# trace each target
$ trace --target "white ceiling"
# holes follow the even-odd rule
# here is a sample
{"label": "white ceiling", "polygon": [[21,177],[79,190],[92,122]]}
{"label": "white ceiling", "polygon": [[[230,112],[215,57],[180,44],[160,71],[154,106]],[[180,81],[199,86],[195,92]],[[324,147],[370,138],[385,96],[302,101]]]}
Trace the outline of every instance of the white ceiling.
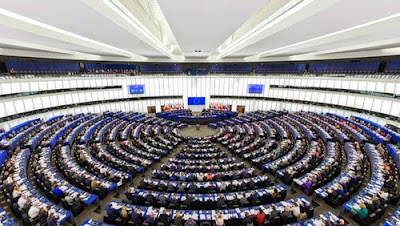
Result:
{"label": "white ceiling", "polygon": [[0,0],[0,55],[79,60],[139,62],[199,62],[288,61],[368,57],[377,56],[400,55],[400,0],[394,0],[269,0],[126,0],[71,0],[65,1],[43,0]]}
{"label": "white ceiling", "polygon": [[258,10],[265,4],[266,0],[247,0],[245,1],[233,0],[160,0],[158,2],[177,40],[183,51],[188,52],[199,50],[203,52],[212,52],[250,17],[254,13]]}

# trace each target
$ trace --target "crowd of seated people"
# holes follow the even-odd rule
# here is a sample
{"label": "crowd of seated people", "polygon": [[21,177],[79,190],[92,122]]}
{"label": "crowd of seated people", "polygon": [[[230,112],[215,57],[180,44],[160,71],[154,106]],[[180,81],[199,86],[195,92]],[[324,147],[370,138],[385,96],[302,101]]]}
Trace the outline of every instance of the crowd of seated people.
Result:
{"label": "crowd of seated people", "polygon": [[323,115],[311,114],[306,114],[301,112],[300,114],[301,116],[306,118],[313,122],[319,124],[327,133],[328,131],[329,136],[336,140],[340,141],[342,144],[346,142],[350,141],[350,137],[342,130],[341,129],[339,125],[335,124],[333,124],[326,119]]}
{"label": "crowd of seated people", "polygon": [[296,178],[310,171],[320,164],[325,157],[325,153],[322,140],[318,139],[317,141],[312,141],[305,155],[298,161],[291,165],[280,170],[276,171],[276,176],[280,179],[286,184],[291,184],[294,178]]}
{"label": "crowd of seated people", "polygon": [[[38,193],[32,186],[27,177],[26,167],[28,164],[28,160],[29,150],[22,148],[27,146],[34,139],[39,136],[42,131],[56,124],[63,118],[60,116],[45,122],[40,120],[35,120],[25,124],[21,127],[9,131],[2,134],[2,148],[6,148],[8,151],[10,156],[2,167],[1,177],[2,181],[2,190],[5,198],[7,198],[7,202],[15,215],[22,218],[24,225],[35,223],[46,223],[49,225],[56,225],[58,220],[63,217],[61,214],[66,212],[59,208],[52,208],[53,204]],[[4,215],[1,220],[1,224],[10,225],[16,225],[13,221],[9,219]]]}
{"label": "crowd of seated people", "polygon": [[226,157],[228,158],[218,159],[201,159],[197,160],[183,159],[173,158],[169,158],[167,163],[161,165],[164,166],[168,166],[168,167],[172,164],[176,165],[175,166],[174,168],[182,166],[183,167],[190,165],[195,167],[198,166],[205,166],[216,165],[216,164],[222,167],[227,164],[231,164],[235,163],[236,164],[240,164],[240,162],[237,162],[237,159],[233,157]]}
{"label": "crowd of seated people", "polygon": [[276,174],[276,171],[284,168],[298,161],[303,157],[307,150],[308,144],[308,143],[305,138],[300,139],[302,140],[297,140],[292,149],[288,154],[283,156],[283,157],[262,165],[263,169],[268,172],[274,175]]}
{"label": "crowd of seated people", "polygon": [[182,148],[181,152],[183,152],[189,154],[197,154],[212,153],[216,153],[221,152],[221,149],[217,147],[204,147],[204,144],[203,146],[197,147],[185,148],[187,147]]}
{"label": "crowd of seated people", "polygon": [[92,154],[97,156],[99,160],[105,163],[109,162],[114,164],[113,165],[117,168],[129,173],[134,174],[141,171],[141,169],[145,169],[154,162],[153,161],[145,158],[139,157],[126,151],[119,147],[114,143],[108,143],[108,141],[103,145],[98,143],[92,144],[90,149]]}
{"label": "crowd of seated people", "polygon": [[326,185],[317,190],[316,189],[316,194],[324,198],[327,203],[336,208],[340,204],[341,204],[350,199],[350,198],[358,189],[363,181],[364,177],[365,169],[364,165],[365,161],[364,155],[358,142],[356,141],[353,143],[346,143],[345,148],[347,155],[347,162],[346,167],[339,176]]}
{"label": "crowd of seated people", "polygon": [[299,186],[301,186],[305,194],[310,195],[313,193],[314,189],[318,188],[325,184],[333,178],[340,173],[341,151],[341,145],[338,143],[328,142],[327,146],[328,152],[326,156],[320,164],[310,172],[294,180]]}
{"label": "crowd of seated people", "polygon": [[265,154],[263,151],[263,155],[260,156],[252,160],[253,163],[261,169],[263,164],[271,162],[284,156],[291,151],[294,145],[290,139],[286,139],[282,141],[281,142],[275,149],[273,149]]}
{"label": "crowd of seated people", "polygon": [[364,152],[366,153],[371,164],[371,172],[372,170],[371,178],[367,185],[354,197],[342,206],[353,214],[353,219],[360,224],[366,224],[374,222],[383,215],[389,203],[397,204],[399,197],[397,193],[397,183],[394,181],[397,180],[397,169],[388,161],[387,152],[384,147],[379,144],[376,146],[368,143],[364,145]]}
{"label": "crowd of seated people", "polygon": [[[286,127],[288,134],[294,134],[294,130],[306,132],[305,129],[309,130],[310,138],[319,142],[312,141],[309,147],[305,151],[294,154],[290,151],[283,154],[276,162],[279,164],[265,164],[270,173],[276,172],[277,177],[289,184],[293,179],[298,178],[298,182],[302,185],[306,194],[312,194],[314,189],[326,185],[318,192],[327,194],[326,197],[327,202],[335,206],[348,200],[352,194],[354,194],[361,185],[365,173],[363,147],[364,142],[368,142],[372,143],[379,142],[375,148],[380,151],[383,161],[386,166],[386,174],[385,178],[380,195],[387,196],[391,202],[397,203],[399,197],[395,193],[397,190],[397,170],[396,165],[386,149],[385,144],[391,140],[393,131],[388,132],[375,124],[363,120],[355,117],[348,119],[327,116],[321,114],[300,112],[296,115],[289,115],[290,119],[299,121],[295,125],[285,116],[281,117],[292,125],[294,128]],[[255,153],[262,153],[267,154],[271,152],[272,148],[270,150],[256,146],[256,150],[252,150],[252,142],[257,141],[253,144],[261,143],[263,139],[257,139],[259,136],[254,131],[248,132],[244,126],[240,124],[232,126],[221,126],[217,128],[220,135],[218,140],[232,149],[241,157],[246,156],[254,161]],[[340,174],[340,166],[343,159],[342,152],[345,142],[356,141],[354,144],[357,149],[357,158],[353,158],[346,153],[349,162],[343,173]],[[292,164],[284,164],[281,167],[280,163],[285,163],[287,159],[293,159],[292,155],[298,157]],[[275,122],[281,126],[285,127],[284,123],[278,123],[281,121],[276,118]],[[280,128],[273,125],[269,127],[276,129],[280,132]],[[267,134],[272,135],[271,130],[264,130]],[[328,184],[337,175],[340,175],[337,179]],[[279,144],[279,139],[271,142]],[[303,124],[305,128],[300,127],[298,123]],[[378,212],[382,213],[382,205]],[[277,172],[275,167],[280,167]],[[258,124],[262,124],[258,120]],[[271,137],[271,141],[275,136]],[[397,144],[393,140],[391,142]],[[389,171],[392,175],[388,174]]]}
{"label": "crowd of seated people", "polygon": [[[253,206],[281,201],[286,197],[287,188],[283,185],[273,186],[265,188],[243,191],[226,193],[227,189],[225,184],[220,184],[223,185],[217,188],[220,193],[206,194],[199,194],[159,192],[141,189],[129,188],[126,194],[127,198],[133,203],[131,204],[147,206],[164,207],[174,209],[188,209],[197,210],[206,209],[210,210],[242,207]],[[183,192],[185,188],[177,190]]]}
{"label": "crowd of seated people", "polygon": [[[227,225],[255,225],[259,226],[264,225],[280,225],[294,223],[312,217],[314,212],[311,202],[301,197],[279,202],[271,204],[248,207],[242,207],[234,209],[208,210],[180,210],[164,208],[165,207],[158,208],[127,204],[125,203],[111,202],[106,208],[107,215],[103,221],[120,225],[131,225],[129,224],[142,225],[216,225],[220,226]],[[331,218],[336,220],[337,216]]]}
{"label": "crowd of seated people", "polygon": [[349,118],[351,119],[339,118],[335,116],[332,116],[332,118],[339,121],[339,123],[346,125],[357,132],[364,137],[372,144],[377,144],[374,148],[377,152],[378,157],[381,162],[382,160],[385,167],[383,168],[385,175],[385,182],[386,186],[383,186],[390,190],[393,195],[396,190],[396,185],[398,184],[392,182],[397,178],[397,172],[398,170],[395,164],[394,160],[390,155],[385,144],[391,140],[391,135],[382,131],[380,127],[376,127],[371,124],[364,123],[365,121],[353,117]]}
{"label": "crowd of seated people", "polygon": [[162,191],[166,190],[169,192],[195,193],[207,193],[207,191],[211,193],[216,193],[217,189],[221,187],[226,187],[226,192],[243,191],[249,189],[254,189],[268,186],[273,185],[271,181],[266,175],[256,177],[243,179],[238,179],[230,181],[219,181],[213,182],[209,181],[205,182],[189,182],[175,181],[152,179],[144,179],[139,182],[138,188],[150,190]]}
{"label": "crowd of seated people", "polygon": [[[358,224],[371,223],[382,217],[389,205],[397,205],[400,196],[397,191],[398,170],[393,156],[388,149],[387,144],[393,144],[395,136],[380,127],[355,117],[346,118],[314,113],[299,112],[295,114],[274,114],[260,111],[235,118],[219,124],[214,136],[194,138],[181,136],[175,123],[171,128],[166,120],[144,116],[132,123],[120,117],[125,114],[90,114],[66,115],[48,121],[36,120],[14,130],[0,134],[1,148],[10,153],[1,171],[2,190],[14,214],[21,218],[24,225],[40,224],[57,225],[68,219],[71,214],[78,215],[91,203],[98,198],[103,199],[115,188],[124,184],[137,174],[151,167],[164,156],[183,143],[183,147],[166,162],[152,169],[151,177],[143,178],[136,187],[130,187],[125,194],[126,204],[113,202],[106,209],[107,214],[104,220],[112,224],[125,225],[170,225],[176,220],[185,226],[207,223],[218,225],[266,225],[295,223],[317,225],[329,224],[342,225],[342,220],[327,213],[310,220],[313,214],[311,203],[302,197],[285,201],[287,189],[284,185],[274,184],[268,176],[260,173],[259,168],[272,173],[284,183],[289,184],[293,181],[301,187],[305,195],[317,194],[333,207],[344,203],[343,208],[351,213]],[[366,186],[361,188],[370,162],[371,177]],[[216,143],[224,145],[231,153],[239,156],[234,158]],[[26,164],[30,167],[33,177],[28,180]],[[257,168],[250,167],[239,159],[246,159]],[[341,164],[347,161],[347,165],[341,170]],[[40,189],[32,188],[33,181]]]}
{"label": "crowd of seated people", "polygon": [[111,168],[110,166],[101,162],[92,155],[86,150],[84,146],[78,146],[74,154],[79,164],[80,165],[85,169],[94,174],[99,176],[104,179],[108,180],[112,182],[118,183],[118,186],[120,186],[126,182],[131,178],[132,178],[132,174],[126,173],[126,172],[115,169],[116,167]]}
{"label": "crowd of seated people", "polygon": [[153,170],[151,176],[156,179],[163,179],[171,181],[177,181],[177,180],[185,182],[204,181],[225,181],[229,180],[249,178],[253,177],[257,175],[257,173],[254,168],[243,168],[245,169],[228,171],[218,172],[209,172],[205,173],[201,172],[197,173],[190,172],[176,171]]}
{"label": "crowd of seated people", "polygon": [[182,153],[178,153],[175,155],[177,158],[184,159],[201,159],[218,158],[223,158],[228,157],[228,154],[224,152],[221,152],[217,153],[211,153],[197,154],[188,153],[190,154]]}
{"label": "crowd of seated people", "polygon": [[[157,161],[161,159],[167,152],[165,151],[159,151],[158,149],[150,148],[141,145],[143,144],[147,144],[142,142],[144,141],[138,140],[137,142],[133,141],[132,142],[122,141],[120,144],[119,148],[123,150],[128,153],[133,154],[144,159],[147,159],[153,161]],[[112,144],[115,145],[117,144]]]}
{"label": "crowd of seated people", "polygon": [[[268,127],[264,126],[265,131],[268,135],[272,131],[265,128],[271,127],[277,130],[280,138],[286,138],[280,141],[271,139],[270,143],[264,146],[263,139],[259,137],[260,131],[255,129],[253,124],[247,123],[233,126],[229,129],[223,129],[227,131],[220,141],[229,141],[228,149],[232,150],[237,154],[251,158],[253,163],[260,168],[264,164],[273,162],[278,159],[277,163],[286,163],[282,166],[279,166],[281,170],[276,174],[286,183],[290,183],[295,178],[303,175],[316,168],[324,160],[323,166],[311,174],[304,176],[306,180],[303,185],[308,186],[305,190],[305,194],[311,194],[313,189],[326,183],[332,178],[339,173],[340,168],[341,154],[340,144],[336,144],[334,148],[328,148],[327,157],[324,151],[325,146],[323,138],[330,138],[330,135],[337,136],[331,132],[326,132],[324,127],[315,121],[313,122],[306,118],[290,114],[290,118],[286,117],[278,118],[275,120],[266,120]],[[306,143],[304,139],[302,145],[296,145],[297,142],[293,143],[293,139],[301,139],[298,130],[301,124],[306,124],[305,128],[315,130],[310,135],[310,139],[321,136],[318,143],[314,143],[307,153],[305,150]],[[270,164],[268,169],[275,173],[278,170],[276,165]],[[288,164],[288,159],[292,161],[292,157],[299,161],[292,165]],[[279,142],[277,146],[270,145]],[[255,148],[253,151],[253,144]],[[284,168],[285,165],[289,167]]]}
{"label": "crowd of seated people", "polygon": [[[8,147],[11,143],[14,138],[20,134],[21,134],[30,128],[41,123],[40,120],[37,120],[30,122],[25,125],[15,129],[11,130],[7,132],[3,130],[1,134],[0,133],[1,138],[0,143],[0,149],[3,150],[8,150]],[[36,131],[32,131],[32,134],[28,134],[30,135],[24,137],[24,144],[26,141],[26,139],[31,139],[36,133]]]}
{"label": "crowd of seated people", "polygon": [[34,176],[36,184],[41,187],[44,191],[51,199],[54,203],[61,203],[65,209],[72,211],[76,215],[77,215],[84,210],[85,205],[84,201],[88,201],[93,195],[76,187],[58,175],[56,171],[51,164],[51,150],[48,148],[44,148],[38,147],[37,151],[31,158],[32,164],[31,169]]}
{"label": "crowd of seated people", "polygon": [[76,161],[71,158],[71,152],[69,146],[63,146],[57,145],[54,151],[55,151],[56,160],[56,164],[60,170],[68,180],[74,183],[81,188],[97,195],[102,199],[106,197],[109,191],[113,189],[116,185],[115,183],[104,179],[97,175],[91,173],[80,166]]}
{"label": "crowd of seated people", "polygon": [[166,163],[162,164],[160,169],[166,171],[188,172],[197,173],[203,173],[212,172],[210,173],[226,171],[239,170],[243,169],[246,165],[242,162],[235,162],[231,163],[227,162],[223,162],[213,159],[209,162],[205,162],[207,161],[200,162],[197,166],[196,164],[192,165],[189,160],[177,161],[173,161],[170,163]]}
{"label": "crowd of seated people", "polygon": [[331,212],[328,212],[324,214],[321,214],[313,218],[305,220],[297,224],[298,225],[319,226],[332,225],[342,226],[347,224],[343,218],[338,217]]}
{"label": "crowd of seated people", "polygon": [[[94,202],[98,198],[105,198],[109,191],[125,183],[135,175],[113,168],[125,160],[115,158],[116,153],[109,154],[118,164],[109,165],[112,161],[101,162],[98,155],[103,143],[111,145],[123,156],[130,157],[130,162],[124,166],[133,166],[133,161],[138,161],[141,167],[145,167],[160,159],[160,155],[169,153],[158,149],[164,145],[176,145],[183,139],[174,128],[160,131],[161,127],[155,124],[172,124],[162,120],[152,120],[148,117],[143,118],[152,126],[144,126],[147,135],[151,132],[153,137],[144,141],[137,147],[130,144],[109,142],[103,137],[110,137],[110,132],[115,137],[120,137],[124,123],[120,123],[123,113],[108,113],[101,116],[94,114],[87,114],[67,115],[54,118],[45,122],[38,120],[23,124],[18,128],[1,135],[1,146],[12,154],[6,164],[10,169],[4,167],[4,191],[10,199],[10,206],[16,206],[12,209],[18,216],[22,216],[24,225],[29,225],[33,222],[45,222],[47,215],[51,215],[51,223],[53,218],[60,222],[68,219],[71,212],[76,215],[83,211],[87,204]],[[28,183],[27,179],[17,186],[13,186],[14,180],[8,175],[14,171],[14,164],[27,163],[29,158],[34,181],[41,191],[34,190],[27,192],[32,185]],[[39,192],[44,194],[53,202],[65,208],[65,210],[57,206],[55,213],[50,201],[40,198]],[[30,209],[46,213],[46,217],[36,218],[36,215],[29,213]],[[137,139],[141,139],[145,130],[136,130]],[[32,153],[22,150],[20,146],[32,148]],[[14,155],[23,153],[24,163],[21,158],[16,159]],[[23,209],[22,200],[27,200],[28,206]],[[165,138],[164,133],[172,140],[170,141]],[[119,125],[119,131],[112,130]],[[52,207],[46,207],[43,202],[47,203]],[[22,193],[24,199],[19,199]],[[25,168],[22,172],[26,176]],[[22,203],[18,206],[18,199]],[[11,205],[14,200],[16,205]],[[153,147],[148,150],[147,146]],[[72,146],[73,143],[80,144]],[[33,201],[37,199],[41,201]]]}
{"label": "crowd of seated people", "polygon": [[[126,197],[141,210],[146,207],[164,207],[173,209],[200,210],[209,210],[256,206],[273,202],[278,202],[284,198],[286,194],[286,188],[282,185],[270,187],[272,184],[271,180],[266,176],[258,176],[250,174],[257,170],[245,167],[243,163],[239,164],[232,162],[232,158],[228,154],[223,152],[212,143],[227,135],[229,126],[224,129],[219,130],[217,134],[209,137],[185,139],[186,146],[179,150],[178,154],[175,154],[174,158],[170,158],[168,162],[161,165],[161,170],[153,170],[152,175],[153,179],[147,178],[142,179],[136,188],[130,188],[126,194]],[[293,203],[293,206],[279,207],[279,210],[283,212],[282,216],[276,210],[275,219],[271,217],[271,220],[286,222],[290,223],[302,219],[307,218],[307,214],[300,216],[300,204]],[[109,207],[105,219],[111,221],[109,223],[130,220],[126,213],[118,217],[118,213],[109,213]],[[250,222],[263,224],[266,219],[265,210],[261,210]],[[249,125],[238,128],[259,134],[260,126],[257,132],[253,125]],[[151,225],[156,223],[157,214],[152,213]],[[213,169],[213,166],[222,163],[227,166],[219,166],[218,169],[226,169],[220,171]],[[135,219],[137,219],[136,210],[131,209]],[[228,171],[226,170],[240,166],[240,169]],[[201,172],[192,172],[200,170],[198,166],[202,167]],[[192,219],[194,224],[199,219]],[[184,223],[191,222],[188,218]],[[169,225],[169,222],[163,225]],[[236,176],[233,172],[237,172]],[[124,207],[121,208],[125,212]]]}
{"label": "crowd of seated people", "polygon": [[17,217],[21,217],[24,225],[42,224],[53,225],[57,225],[58,221],[63,221],[69,213],[61,208],[56,206],[37,191],[28,180],[26,169],[28,164],[29,150],[27,149],[20,149],[19,146],[8,160],[6,165],[4,166],[1,177],[3,182],[3,192],[13,212]]}
{"label": "crowd of seated people", "polygon": [[89,69],[84,72],[87,74],[126,74],[133,75],[138,73],[138,71],[133,69]]}
{"label": "crowd of seated people", "polygon": [[[371,136],[372,133],[374,133],[386,142],[392,138],[390,134],[388,133],[387,133],[379,127],[377,127],[372,124],[368,123],[353,116],[349,118],[354,122],[355,126],[357,126],[365,132],[366,132],[370,133],[367,135]],[[363,130],[363,126],[364,126],[368,129],[367,131]],[[357,125],[358,124],[360,125]]]}
{"label": "crowd of seated people", "polygon": [[[273,120],[259,121],[258,122],[246,123],[242,125],[237,125],[227,128],[226,134],[222,138],[222,144],[228,145],[228,149],[232,150],[236,154],[243,158],[251,160],[254,165],[261,169],[266,164],[274,161],[280,159],[278,162],[283,163],[280,158],[285,156],[288,160],[292,158],[298,159],[305,151],[303,144],[299,147],[293,139],[300,139],[301,137],[295,128],[286,122],[279,119],[277,121]],[[268,134],[270,138],[268,142],[265,141],[264,134]],[[273,167],[272,173],[278,168]],[[289,152],[290,158],[286,157]],[[282,141],[278,139],[283,138]],[[291,134],[297,134],[294,136]],[[293,154],[298,152],[298,154]]]}
{"label": "crowd of seated people", "polygon": [[210,109],[203,109],[201,113],[201,115],[208,116],[206,115],[211,115],[222,114],[227,112],[227,108],[226,110]]}

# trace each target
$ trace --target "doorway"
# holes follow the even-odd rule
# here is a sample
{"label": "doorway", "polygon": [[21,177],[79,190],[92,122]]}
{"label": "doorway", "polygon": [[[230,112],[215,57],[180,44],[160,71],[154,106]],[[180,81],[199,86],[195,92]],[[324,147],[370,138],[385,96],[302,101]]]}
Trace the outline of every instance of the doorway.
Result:
{"label": "doorway", "polygon": [[156,113],[156,107],[154,106],[147,106],[147,109],[148,113]]}
{"label": "doorway", "polygon": [[245,106],[241,105],[237,105],[237,112],[240,113],[245,113]]}

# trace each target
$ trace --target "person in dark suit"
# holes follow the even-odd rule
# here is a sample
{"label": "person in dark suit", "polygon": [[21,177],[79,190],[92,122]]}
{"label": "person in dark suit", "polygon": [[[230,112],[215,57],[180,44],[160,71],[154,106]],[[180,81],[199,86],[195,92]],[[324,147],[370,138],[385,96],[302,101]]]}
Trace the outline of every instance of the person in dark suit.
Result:
{"label": "person in dark suit", "polygon": [[328,190],[328,196],[333,199],[336,199],[338,196],[339,195],[335,192],[337,191],[331,188],[332,189]]}
{"label": "person in dark suit", "polygon": [[84,181],[85,186],[89,186],[88,187],[90,186],[92,181],[88,178],[85,178]]}
{"label": "person in dark suit", "polygon": [[374,209],[375,210],[379,209],[381,207],[381,203],[378,197],[377,196],[373,196],[372,198]]}
{"label": "person in dark suit", "polygon": [[186,194],[185,197],[185,199],[182,203],[182,205],[184,205],[188,207],[190,209],[192,202],[192,197],[190,197],[190,196]]}
{"label": "person in dark suit", "polygon": [[146,188],[147,187],[147,183],[143,180],[142,179],[139,183],[138,188]]}
{"label": "person in dark suit", "polygon": [[256,192],[251,192],[251,195],[249,197],[249,201],[251,205],[255,206],[258,201],[259,203],[259,200],[255,193]]}
{"label": "person in dark suit", "polygon": [[348,186],[351,187],[353,187],[357,185],[358,181],[356,177],[356,175],[352,174],[349,183],[348,181]]}
{"label": "person in dark suit", "polygon": [[196,180],[196,176],[194,174],[190,174],[187,179],[189,180],[187,181],[195,181]]}
{"label": "person in dark suit", "polygon": [[173,222],[173,225],[182,225],[182,220],[184,215],[182,214],[178,211],[175,215]]}
{"label": "person in dark suit", "polygon": [[211,198],[207,198],[205,203],[206,209],[215,209],[216,207],[215,208],[215,203]]}
{"label": "person in dark suit", "polygon": [[158,219],[158,222],[160,222],[164,224],[166,226],[170,225],[169,224],[169,217],[171,217],[167,214],[167,210],[164,208]]}
{"label": "person in dark suit", "polygon": [[247,226],[248,224],[252,224],[254,225],[250,216],[248,212],[246,210],[244,218],[241,220],[242,226]]}
{"label": "person in dark suit", "polygon": [[193,183],[192,182],[189,186],[189,191],[192,192],[196,192],[197,186]]}
{"label": "person in dark suit", "polygon": [[202,209],[203,206],[199,199],[195,198],[194,199],[192,203],[192,209]]}
{"label": "person in dark suit", "polygon": [[167,190],[174,191],[176,190],[176,188],[173,183],[169,183],[167,187],[169,189]]}
{"label": "person in dark suit", "polygon": [[171,205],[173,205],[177,206],[179,201],[177,196],[175,195],[171,197],[169,201],[170,206]]}
{"label": "person in dark suit", "polygon": [[280,214],[281,218],[285,220],[286,219],[287,219],[292,216],[292,211],[290,211],[290,209],[287,205],[284,209],[284,211]]}
{"label": "person in dark suit", "polygon": [[388,189],[389,193],[395,193],[396,191],[396,181],[395,181],[393,176],[392,175],[388,177],[390,178],[384,182],[384,187]]}
{"label": "person in dark suit", "polygon": [[141,218],[142,217],[140,213],[139,214],[139,210],[135,208],[133,212],[132,213],[132,217],[131,219],[135,226],[136,225],[140,225],[141,221],[142,221]]}
{"label": "person in dark suit", "polygon": [[38,174],[37,178],[38,178],[39,181],[43,182],[44,176],[44,169],[42,169]]}
{"label": "person in dark suit", "polygon": [[57,224],[58,219],[54,214],[54,212],[51,212],[49,216],[48,215],[47,224],[49,226],[56,226]]}
{"label": "person in dark suit", "polygon": [[111,203],[109,207],[106,212],[107,212],[108,217],[111,219],[116,219],[117,215],[117,212],[113,205],[113,203]]}
{"label": "person in dark suit", "polygon": [[159,187],[159,190],[164,191],[168,189],[166,189],[167,187],[164,183],[160,183],[158,187]]}
{"label": "person in dark suit", "polygon": [[156,200],[154,196],[150,193],[146,196],[146,201],[150,203],[151,206],[154,206],[156,204]]}
{"label": "person in dark suit", "polygon": [[222,209],[220,208],[226,205],[224,198],[224,197],[222,194],[217,200],[216,207],[218,209]]}
{"label": "person in dark suit", "polygon": [[368,210],[368,212],[373,213],[374,212],[374,208],[373,201],[372,200],[368,200],[367,202],[366,200],[366,207]]}
{"label": "person in dark suit", "polygon": [[163,194],[161,194],[158,198],[158,202],[160,202],[162,206],[166,206],[168,198],[166,196],[164,192]]}
{"label": "person in dark suit", "polygon": [[235,195],[234,194],[233,198],[229,203],[229,207],[231,207],[231,209],[234,205],[238,205],[239,204],[239,200],[237,196]]}
{"label": "person in dark suit", "polygon": [[48,214],[47,210],[44,208],[40,208],[39,213],[37,217],[38,224],[39,222],[41,225],[46,223],[47,222]]}
{"label": "person in dark suit", "polygon": [[276,211],[276,207],[272,205],[272,211],[270,212],[269,217],[270,219],[274,219],[276,217],[280,215],[280,213],[277,209]]}
{"label": "person in dark suit", "polygon": [[155,226],[156,224],[154,213],[151,212],[147,217],[145,221],[145,222],[151,226]]}
{"label": "person in dark suit", "polygon": [[[156,186],[154,182],[150,182],[148,185],[149,190],[156,190]],[[170,184],[172,184],[171,182]]]}
{"label": "person in dark suit", "polygon": [[246,197],[244,196],[246,195],[243,195],[240,200],[239,203],[240,201],[240,206],[242,207],[248,205],[249,203]]}

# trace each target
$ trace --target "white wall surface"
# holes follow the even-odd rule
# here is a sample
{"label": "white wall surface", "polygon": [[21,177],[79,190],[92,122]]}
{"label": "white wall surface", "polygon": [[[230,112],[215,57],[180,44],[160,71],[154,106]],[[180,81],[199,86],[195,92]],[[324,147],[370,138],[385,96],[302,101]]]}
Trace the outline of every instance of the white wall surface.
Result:
{"label": "white wall surface", "polygon": [[129,101],[110,103],[89,106],[85,106],[66,109],[62,109],[54,111],[50,111],[45,113],[32,115],[27,117],[17,119],[10,121],[5,122],[0,124],[0,127],[8,129],[25,121],[32,119],[39,118],[48,119],[54,116],[62,115],[66,114],[91,113],[101,113],[107,111],[117,112],[118,111],[122,111],[126,112],[131,111],[136,112],[147,113],[147,106],[159,106],[168,104],[173,103],[181,103],[181,99],[166,99],[164,100],[155,100],[133,101]]}
{"label": "white wall surface", "polygon": [[[119,99],[134,97],[165,97],[161,100],[154,100],[127,102],[121,102],[125,109],[143,112],[147,112],[147,106],[156,106],[156,111],[161,111],[161,104],[183,103],[187,109],[187,97],[206,97],[206,107],[210,106],[210,96],[230,96],[237,100],[224,99],[222,103],[232,104],[233,110],[236,110],[237,105],[246,105],[246,111],[261,109],[281,109],[285,102],[237,99],[237,97],[252,97],[275,98],[290,100],[300,100],[339,105],[377,112],[400,117],[400,99],[361,94],[316,90],[312,88],[306,90],[282,88],[270,88],[270,85],[280,85],[339,89],[378,92],[400,95],[400,81],[391,79],[334,78],[308,77],[240,76],[149,76],[98,78],[79,78],[75,77],[47,79],[34,79],[0,80],[0,95],[10,94],[23,92],[92,87],[123,86],[119,89],[75,91],[17,97],[0,97],[0,118],[29,111],[72,104]],[[128,93],[128,85],[144,84],[146,93],[133,95]],[[264,84],[264,92],[260,94],[250,94],[247,89],[248,84]],[[114,103],[99,105],[104,107],[87,106],[88,110],[95,112],[113,109]],[[292,103],[294,110],[300,110],[305,106]],[[182,96],[183,99],[171,100],[172,96]],[[211,102],[218,102],[213,99]]]}
{"label": "white wall surface", "polygon": [[353,115],[362,117],[378,123],[382,125],[388,124],[392,124],[398,126],[400,126],[399,122],[388,120],[381,118],[355,112],[332,108],[326,107],[303,104],[285,102],[277,101],[271,101],[249,100],[237,99],[229,98],[231,99],[221,98],[212,98],[211,101],[226,103],[232,105],[232,110],[235,111],[237,105],[245,105],[245,112],[250,112],[258,110],[287,110],[290,112],[294,112],[303,110],[304,111],[308,111],[320,113],[335,113],[347,117]]}

